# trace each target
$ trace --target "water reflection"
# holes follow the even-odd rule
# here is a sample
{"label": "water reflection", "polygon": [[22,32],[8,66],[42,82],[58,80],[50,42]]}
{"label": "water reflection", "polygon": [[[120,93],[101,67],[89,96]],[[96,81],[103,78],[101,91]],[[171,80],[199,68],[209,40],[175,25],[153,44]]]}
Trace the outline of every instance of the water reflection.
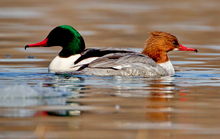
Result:
{"label": "water reflection", "polygon": [[[198,119],[192,118],[181,120],[183,116],[204,114],[203,107],[209,108],[206,103],[198,102],[192,102],[192,95],[197,93],[191,92],[189,87],[195,87],[207,83],[216,87],[219,81],[217,71],[208,72],[206,68],[199,69],[199,71],[195,73],[196,68],[190,69],[184,67],[184,71],[178,71],[174,77],[167,77],[155,79],[124,77],[107,77],[85,76],[56,75],[47,73],[47,68],[22,67],[14,68],[4,65],[3,69],[11,72],[0,72],[0,87],[2,91],[0,94],[1,103],[0,104],[0,117],[26,117],[37,119],[44,118],[39,122],[28,121],[29,126],[36,129],[33,132],[42,137],[44,133],[54,133],[62,129],[74,132],[81,129],[92,130],[113,130],[117,129],[121,132],[125,130],[137,131],[139,136],[145,137],[150,133],[149,129],[164,130],[172,130],[173,133],[177,130],[181,130],[187,133],[193,131],[200,132],[208,129],[201,128],[198,124],[192,124],[191,120],[195,120],[199,123]],[[7,125],[14,125],[19,129],[22,123],[27,123],[27,121],[15,121],[15,124],[10,121],[6,121]],[[200,88],[200,95],[197,94],[196,97],[206,96],[201,94]],[[194,107],[191,107],[192,103],[198,109],[194,110]],[[74,119],[63,119],[63,117],[70,117]],[[47,121],[52,118],[57,118],[50,121]],[[54,128],[59,124],[60,128]],[[125,135],[129,134],[126,131]]]}
{"label": "water reflection", "polygon": [[[93,96],[101,96],[101,98],[107,97],[120,97],[131,98],[135,97],[139,98],[146,98],[148,105],[145,107],[157,109],[157,107],[153,105],[156,102],[161,102],[170,99],[174,94],[176,90],[173,81],[174,77],[164,78],[163,79],[151,80],[143,78],[141,80],[138,78],[107,77],[101,78],[103,77],[75,77],[63,75],[61,76],[49,76],[48,78],[45,73],[44,77],[38,78],[33,75],[29,81],[26,81],[27,85],[22,84],[20,85],[13,85],[2,88],[2,92],[0,94],[0,99],[2,100],[0,104],[1,108],[4,109],[4,113],[1,113],[1,116],[16,117],[21,117],[39,115],[39,111],[44,111],[43,114],[64,116],[79,115],[81,114],[80,110],[82,106],[89,105],[83,101],[77,102],[81,99],[84,99]],[[120,108],[127,104],[122,104],[114,104],[113,113],[115,110],[120,113]],[[106,109],[103,111],[112,111],[112,109]],[[103,103],[105,103],[106,99],[102,99]],[[56,110],[53,109],[57,106]],[[97,107],[93,107],[94,110]],[[96,111],[99,110],[99,106]],[[76,110],[72,109],[72,108],[76,108]],[[94,102],[97,100],[95,98]],[[107,104],[111,106],[112,104]],[[46,108],[46,111],[43,110]],[[69,111],[68,108],[71,108]],[[41,82],[39,85],[39,81]],[[42,107],[35,107],[40,106]]]}
{"label": "water reflection", "polygon": [[147,104],[146,105],[147,110],[151,110],[153,112],[146,112],[145,114],[146,120],[153,122],[166,122],[170,121],[170,119],[172,112],[173,108],[171,104],[169,103],[174,97],[175,93],[178,93],[178,91],[173,81],[174,79],[176,79],[171,77],[166,80],[158,80],[154,81],[154,84],[151,84],[151,87],[154,88],[151,93],[151,97],[147,98],[146,99]]}
{"label": "water reflection", "polygon": [[51,88],[44,88],[39,86],[38,88],[34,87],[31,87],[27,85],[21,84],[23,85],[15,85],[7,86],[1,89],[0,98],[0,102],[1,112],[0,116],[7,117],[26,117],[35,116],[38,110],[34,108],[37,106],[48,105],[64,105],[65,103],[65,97],[66,93],[62,93],[54,90]]}

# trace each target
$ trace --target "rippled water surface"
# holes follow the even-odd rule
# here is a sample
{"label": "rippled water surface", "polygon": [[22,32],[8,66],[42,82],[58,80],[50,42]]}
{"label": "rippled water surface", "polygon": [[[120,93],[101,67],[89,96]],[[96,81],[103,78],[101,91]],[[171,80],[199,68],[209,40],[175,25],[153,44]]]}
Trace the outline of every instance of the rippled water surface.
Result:
{"label": "rippled water surface", "polygon": [[[135,139],[158,138],[220,138],[220,65],[220,24],[219,11],[220,4],[219,0],[181,0],[177,1],[171,0],[166,1],[136,0],[96,0],[92,1],[86,0],[68,0],[64,1],[56,0],[39,1],[18,0],[0,0],[0,106],[0,138],[37,138],[41,139],[48,138],[76,138]],[[141,50],[149,32],[155,30],[167,31],[177,36],[183,45],[199,49],[199,53],[183,52],[170,52],[170,58],[176,69],[176,76],[153,79],[143,78],[118,77],[74,76],[49,74],[47,68],[50,61],[58,54],[59,48],[35,48],[26,50],[22,49],[26,44],[41,41],[54,26],[68,24],[76,28],[84,37],[87,47],[108,47],[131,48],[137,51]]]}

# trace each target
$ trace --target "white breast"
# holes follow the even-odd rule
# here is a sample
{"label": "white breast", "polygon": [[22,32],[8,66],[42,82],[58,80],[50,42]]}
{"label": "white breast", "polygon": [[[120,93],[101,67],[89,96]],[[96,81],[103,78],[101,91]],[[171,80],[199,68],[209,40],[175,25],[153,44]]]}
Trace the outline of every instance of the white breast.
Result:
{"label": "white breast", "polygon": [[170,75],[174,75],[175,73],[174,67],[173,66],[171,62],[169,61],[166,62],[158,64],[165,69],[169,74]]}
{"label": "white breast", "polygon": [[60,72],[70,72],[78,70],[83,64],[87,64],[93,61],[99,57],[86,58],[88,59],[83,60],[76,64],[73,63],[81,56],[80,54],[76,54],[76,55],[71,56],[67,58],[63,58],[59,56],[56,56],[51,62],[49,66],[49,72],[55,73]]}

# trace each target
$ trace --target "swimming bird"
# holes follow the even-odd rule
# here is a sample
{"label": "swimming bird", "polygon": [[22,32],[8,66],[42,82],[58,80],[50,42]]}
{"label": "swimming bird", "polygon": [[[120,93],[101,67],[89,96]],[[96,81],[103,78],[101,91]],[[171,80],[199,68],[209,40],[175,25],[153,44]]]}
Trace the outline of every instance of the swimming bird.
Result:
{"label": "swimming bird", "polygon": [[25,49],[31,47],[45,47],[60,46],[63,48],[62,49],[56,57],[50,63],[48,68],[49,72],[54,73],[59,73],[70,72],[78,70],[82,65],[87,64],[100,57],[110,53],[120,52],[123,53],[131,53],[131,52],[123,50],[102,49],[85,49],[85,43],[83,38],[79,32],[71,26],[67,25],[62,25],[54,28],[43,41],[37,43],[25,45]]}
{"label": "swimming bird", "polygon": [[84,74],[88,75],[109,76],[134,76],[149,77],[153,77],[170,76],[175,74],[174,68],[168,56],[168,52],[175,50],[178,51],[193,51],[197,52],[198,50],[193,48],[189,48],[184,46],[180,44],[178,40],[175,36],[171,34],[166,32],[154,31],[147,40],[144,47],[143,51],[140,53],[119,53],[121,52],[112,53],[102,56],[91,62],[82,66],[82,67],[72,74]]}
{"label": "swimming bird", "polygon": [[29,47],[42,47],[61,46],[62,48],[58,55],[53,59],[49,65],[49,72],[58,73],[83,74],[89,75],[108,76],[131,76],[152,77],[156,77],[173,75],[175,72],[167,54],[168,52],[173,50],[186,51],[193,51],[197,52],[197,49],[189,48],[179,44],[177,38],[173,35],[169,33],[156,31],[151,33],[145,44],[144,50],[140,53],[135,52],[126,50],[116,49],[85,49],[85,43],[83,38],[77,30],[72,27],[68,25],[62,25],[53,29],[43,41],[33,44],[26,45],[25,49]]}

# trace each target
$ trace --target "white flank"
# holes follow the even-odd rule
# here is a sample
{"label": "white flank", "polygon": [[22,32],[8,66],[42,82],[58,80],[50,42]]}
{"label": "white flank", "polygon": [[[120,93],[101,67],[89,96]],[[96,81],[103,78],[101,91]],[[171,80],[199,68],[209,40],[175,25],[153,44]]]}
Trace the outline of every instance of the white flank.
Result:
{"label": "white flank", "polygon": [[56,56],[52,61],[49,66],[49,72],[55,73],[58,72],[70,72],[78,70],[83,64],[86,64],[91,62],[98,58],[99,57],[86,58],[88,59],[83,60],[76,64],[73,63],[81,56],[80,54],[76,54],[76,55],[71,56],[67,58],[63,58],[59,56]]}
{"label": "white flank", "polygon": [[112,67],[112,68],[119,70],[121,70],[123,68],[128,68],[132,66],[129,65],[120,65]]}
{"label": "white flank", "polygon": [[169,61],[166,62],[158,64],[165,69],[169,74],[170,75],[176,74],[175,73],[175,71],[173,66],[171,62]]}

